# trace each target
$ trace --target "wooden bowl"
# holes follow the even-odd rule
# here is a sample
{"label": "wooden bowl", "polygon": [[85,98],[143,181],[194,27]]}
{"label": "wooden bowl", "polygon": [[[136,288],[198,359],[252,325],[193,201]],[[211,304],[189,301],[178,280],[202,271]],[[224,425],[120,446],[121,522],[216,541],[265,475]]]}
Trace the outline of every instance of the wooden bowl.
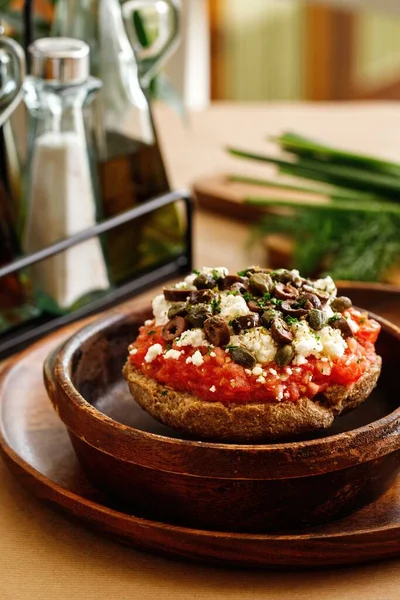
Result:
{"label": "wooden bowl", "polygon": [[400,329],[378,317],[383,329],[376,348],[384,360],[380,383],[369,399],[353,412],[338,418],[332,428],[311,439],[277,444],[241,445],[202,442],[184,438],[153,420],[132,399],[121,373],[129,344],[135,337],[139,327],[150,315],[150,311],[139,311],[128,315],[113,315],[87,326],[72,337],[62,348],[47,359],[44,371],[47,390],[55,409],[67,427],[76,453],[89,479],[118,502],[121,509],[139,516],[196,527],[232,531],[258,531],[294,530],[325,521],[349,512],[378,496],[390,486],[400,468],[400,414],[397,375],[399,371]]}

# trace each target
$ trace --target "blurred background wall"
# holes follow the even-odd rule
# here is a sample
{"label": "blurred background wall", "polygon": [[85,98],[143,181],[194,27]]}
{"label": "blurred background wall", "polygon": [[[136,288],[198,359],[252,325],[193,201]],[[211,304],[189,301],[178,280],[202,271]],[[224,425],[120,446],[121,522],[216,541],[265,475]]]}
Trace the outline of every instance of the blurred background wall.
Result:
{"label": "blurred background wall", "polygon": [[328,100],[375,98],[400,98],[400,0],[338,0],[315,2],[298,0],[209,0],[212,51],[211,60],[212,85],[211,94],[212,99],[255,100],[291,100],[295,99]]}

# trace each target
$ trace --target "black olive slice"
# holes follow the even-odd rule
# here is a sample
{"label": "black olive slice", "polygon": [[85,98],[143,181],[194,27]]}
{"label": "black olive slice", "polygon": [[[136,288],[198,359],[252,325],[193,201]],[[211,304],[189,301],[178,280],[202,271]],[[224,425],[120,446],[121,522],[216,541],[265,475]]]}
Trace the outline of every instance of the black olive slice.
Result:
{"label": "black olive slice", "polygon": [[218,316],[214,316],[207,319],[204,323],[204,329],[207,340],[212,344],[216,346],[224,346],[228,344],[230,339],[230,335],[229,328],[227,324],[223,318]]}
{"label": "black olive slice", "polygon": [[350,337],[353,336],[353,332],[347,320],[342,316],[341,316],[337,318],[333,318],[329,320],[329,324],[332,328],[340,330],[340,331],[344,338]]}
{"label": "black olive slice", "polygon": [[218,284],[221,290],[226,290],[230,289],[233,285],[234,284],[239,283],[244,284],[245,280],[243,277],[236,275],[228,275],[224,278],[219,280]]}
{"label": "black olive slice", "polygon": [[303,294],[301,298],[301,299],[306,301],[304,307],[308,309],[315,308],[320,310],[322,307],[321,301],[317,295],[313,293],[308,292],[304,294]]}
{"label": "black olive slice", "polygon": [[273,294],[276,298],[284,300],[293,300],[297,298],[299,294],[298,290],[290,284],[285,284],[278,282],[275,286],[273,290]]}
{"label": "black olive slice", "polygon": [[280,306],[281,311],[286,315],[295,318],[299,318],[307,314],[307,309],[305,308],[300,307],[296,307],[296,304],[292,305],[292,301],[284,301]]}
{"label": "black olive slice", "polygon": [[256,312],[251,314],[242,316],[236,318],[232,320],[231,326],[235,334],[238,334],[245,330],[261,326],[260,325],[260,316]]}
{"label": "black olive slice", "polygon": [[289,344],[293,341],[294,337],[293,333],[290,330],[287,324],[281,319],[275,319],[272,324],[271,329],[271,335],[274,341],[279,344]]}
{"label": "black olive slice", "polygon": [[163,292],[164,296],[167,301],[175,302],[184,301],[190,296],[190,291],[186,289],[170,288],[164,288]]}
{"label": "black olive slice", "polygon": [[170,342],[181,335],[188,328],[188,324],[185,318],[180,316],[177,316],[172,319],[163,327],[162,332],[162,336],[165,341]]}
{"label": "black olive slice", "polygon": [[194,291],[190,293],[190,303],[193,304],[204,304],[211,303],[214,297],[214,293],[209,289],[203,289],[195,291]]}

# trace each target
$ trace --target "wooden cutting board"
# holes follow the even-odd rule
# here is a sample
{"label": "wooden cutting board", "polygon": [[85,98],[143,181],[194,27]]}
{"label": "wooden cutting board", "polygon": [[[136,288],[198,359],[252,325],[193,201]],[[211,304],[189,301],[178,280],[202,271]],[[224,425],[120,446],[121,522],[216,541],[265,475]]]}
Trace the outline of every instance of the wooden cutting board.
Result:
{"label": "wooden cutting board", "polygon": [[246,198],[250,197],[275,199],[282,200],[288,199],[298,201],[300,205],[302,201],[321,201],[322,197],[303,192],[289,191],[272,187],[268,188],[260,185],[256,185],[240,182],[232,181],[228,175],[224,174],[217,174],[197,180],[192,187],[200,208],[243,221],[252,222],[256,221],[268,213],[277,213],[276,207],[259,207],[245,203]]}

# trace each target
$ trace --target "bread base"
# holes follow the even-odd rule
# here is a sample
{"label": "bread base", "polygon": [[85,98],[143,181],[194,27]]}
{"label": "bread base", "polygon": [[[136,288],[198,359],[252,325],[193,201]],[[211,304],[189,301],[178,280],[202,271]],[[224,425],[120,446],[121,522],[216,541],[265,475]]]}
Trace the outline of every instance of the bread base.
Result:
{"label": "bread base", "polygon": [[176,430],[203,439],[218,441],[243,442],[269,441],[296,436],[310,432],[325,429],[331,426],[335,418],[344,412],[353,409],[368,397],[376,385],[380,374],[382,359],[377,355],[376,360],[359,380],[349,387],[333,385],[313,399],[302,398],[296,402],[259,403],[254,402],[225,404],[203,400],[190,394],[176,391],[153,380],[147,378],[127,360],[123,372],[131,393],[140,406],[155,419]]}

